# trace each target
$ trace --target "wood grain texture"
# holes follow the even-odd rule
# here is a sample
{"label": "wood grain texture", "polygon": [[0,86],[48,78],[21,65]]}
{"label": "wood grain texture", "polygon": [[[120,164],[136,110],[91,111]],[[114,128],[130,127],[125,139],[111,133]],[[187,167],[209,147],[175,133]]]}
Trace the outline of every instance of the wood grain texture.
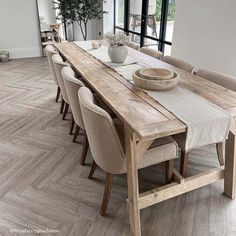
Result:
{"label": "wood grain texture", "polygon": [[[153,130],[153,123],[157,127],[163,127],[163,131],[167,125],[166,130],[170,130],[170,125],[171,127],[172,133],[184,132],[187,127],[167,110],[134,85],[130,83],[124,78],[110,68],[103,64],[73,43],[63,43],[61,44],[56,44],[57,49],[60,51],[61,55],[71,63],[76,71],[81,74],[84,79],[99,95],[110,107],[122,121],[128,125],[142,140],[152,139],[158,133],[159,130]],[[188,73],[161,61],[151,57],[131,48],[129,50],[130,59],[131,57],[134,61],[136,58],[144,64],[150,67],[157,67],[171,70],[179,74],[181,86],[190,90],[222,108],[230,113],[234,117],[236,117],[236,93],[204,79],[192,74]]]}
{"label": "wood grain texture", "polygon": [[[56,87],[52,79],[46,58],[27,59],[13,60],[7,63],[0,63],[0,215],[0,236],[23,235],[18,233],[10,233],[10,229],[54,229],[60,231],[55,234],[47,234],[45,235],[76,236],[129,236],[129,220],[126,206],[127,190],[126,175],[115,176],[106,218],[99,216],[99,210],[103,194],[105,179],[105,175],[99,168],[95,173],[92,181],[87,178],[93,160],[89,151],[85,166],[81,166],[79,162],[82,150],[83,135],[78,135],[78,143],[72,143],[68,132],[70,125],[70,120],[62,121],[59,112],[59,104],[55,104],[55,97]],[[142,234],[149,236],[236,236],[236,202],[228,199],[222,194],[223,182],[219,182],[174,198],[142,210],[141,214]],[[190,152],[188,175],[197,174],[202,171],[219,166],[216,156],[215,145]],[[139,182],[140,192],[144,192],[164,184],[164,171],[156,166],[139,170]]]}
{"label": "wood grain texture", "polygon": [[227,171],[225,171],[225,172],[224,191],[226,195],[230,197],[231,199],[235,199],[236,193],[236,185],[235,187],[236,179],[236,155],[235,151],[236,141],[235,133],[230,132],[229,135],[228,140],[226,140],[225,162],[225,167]]}
{"label": "wood grain texture", "polygon": [[[152,205],[206,185],[221,180],[224,176],[224,171],[215,170],[211,173],[207,172],[188,178],[182,184],[180,180],[175,186],[170,185],[163,189],[157,188],[146,192],[145,198],[139,196],[139,188],[137,170],[137,158],[139,151],[137,141],[146,143],[146,141],[165,136],[186,131],[186,126],[172,115],[170,117],[166,108],[157,109],[161,107],[152,106],[150,103],[154,104],[152,100],[148,97],[139,97],[142,91],[122,77],[80,48],[74,44],[68,43],[63,44],[57,44],[56,46],[62,56],[71,63],[74,68],[82,77],[86,82],[117,115],[125,125],[126,129],[126,145],[128,196],[128,204],[131,234],[137,236],[141,235],[140,211],[138,210]],[[236,93],[230,91],[214,84],[213,90],[210,82],[205,83],[202,79],[155,59],[155,66],[168,69],[178,73],[181,79],[180,85],[211,101],[230,113],[235,118],[234,109],[236,105]],[[235,195],[235,162],[234,154],[226,155],[226,162],[234,164],[232,168],[226,164],[225,175],[225,193],[233,199]],[[134,50],[130,48],[129,54],[132,59],[136,57],[144,58],[147,66],[152,67],[152,58]],[[235,146],[234,135],[229,138],[228,143],[232,143],[229,148],[228,152],[234,153]],[[222,94],[217,97],[214,97],[216,88]],[[223,101],[227,98],[231,100],[230,105]],[[173,125],[174,120],[179,121],[180,123]],[[157,129],[160,125],[163,129]],[[209,99],[214,96],[213,100]],[[82,61],[86,61],[85,65]]]}
{"label": "wood grain texture", "polygon": [[[114,113],[138,135],[140,139],[144,140],[153,139],[157,133],[153,128],[153,124],[160,128],[165,129],[165,126],[170,126],[168,121],[171,121],[171,132],[175,133],[180,131],[184,132],[186,130],[186,126],[159,104],[135,86],[131,84],[121,76],[116,73],[112,70],[72,43],[67,43],[65,44],[57,44],[56,46],[64,58],[70,62],[73,67],[100,97],[113,111]],[[173,126],[172,120],[176,121]],[[168,134],[162,133],[165,137]]]}
{"label": "wood grain texture", "polygon": [[220,167],[215,169],[200,173],[200,174],[196,175],[186,178],[184,182],[182,184],[176,183],[172,183],[168,185],[159,188],[153,189],[144,193],[140,194],[139,203],[139,208],[142,209],[144,208],[155,204],[179,195],[185,193],[212,183],[216,181],[217,179],[220,180],[224,178],[224,167]]}
{"label": "wood grain texture", "polygon": [[134,236],[141,236],[141,228],[140,215],[140,211],[138,207],[139,197],[139,186],[137,157],[136,159],[137,153],[137,146],[134,134],[130,129],[129,127],[125,126],[125,145],[126,149],[125,152],[127,160],[127,174],[128,196],[128,202],[129,216],[130,222],[131,228],[130,226],[131,235]]}

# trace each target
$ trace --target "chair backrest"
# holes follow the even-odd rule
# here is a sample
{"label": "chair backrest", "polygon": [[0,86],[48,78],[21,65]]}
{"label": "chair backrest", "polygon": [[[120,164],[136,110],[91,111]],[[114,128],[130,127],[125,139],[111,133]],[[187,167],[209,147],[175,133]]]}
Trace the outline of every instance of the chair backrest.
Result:
{"label": "chair backrest", "polygon": [[55,55],[53,55],[52,58],[53,63],[55,71],[59,85],[59,86],[61,90],[62,96],[64,100],[68,105],[69,103],[69,101],[65,87],[63,78],[61,72],[63,67],[68,66],[70,65],[64,62],[63,61],[62,57],[58,54]]}
{"label": "chair backrest", "polygon": [[231,90],[236,91],[236,77],[229,76],[225,74],[213,71],[203,69],[199,69],[195,74],[198,76],[210,81],[214,83],[222,86]]}
{"label": "chair backrest", "polygon": [[113,121],[110,116],[106,111],[99,107],[95,104],[95,100],[91,91],[87,87],[82,87],[78,93],[83,118],[90,146],[91,152],[96,163],[106,172],[112,174],[119,174],[124,172],[125,167],[124,163],[125,163],[124,153],[115,127]]}
{"label": "chair backrest", "polygon": [[45,48],[46,53],[49,64],[50,69],[53,76],[53,78],[57,86],[59,86],[59,85],[56,75],[52,60],[52,56],[56,54],[58,54],[58,53],[55,48],[51,45],[47,45]]}
{"label": "chair backrest", "polygon": [[128,46],[136,50],[139,50],[140,49],[140,45],[137,43],[130,41],[128,44]]}
{"label": "chair backrest", "polygon": [[162,62],[163,61],[174,66],[183,70],[187,72],[192,73],[193,71],[194,66],[191,64],[180,59],[170,56],[165,56],[162,58]]}
{"label": "chair backrest", "polygon": [[75,74],[71,67],[63,67],[61,73],[64,80],[64,83],[69,101],[70,107],[72,111],[73,117],[75,121],[75,122],[80,128],[85,130],[85,128],[82,116],[79,100],[78,95],[78,91],[80,88],[85,86],[82,81],[76,78],[75,75]]}
{"label": "chair backrest", "polygon": [[144,47],[140,48],[140,50],[141,52],[146,54],[155,58],[160,59],[162,58],[163,54],[162,52],[155,49],[150,48],[146,47]]}

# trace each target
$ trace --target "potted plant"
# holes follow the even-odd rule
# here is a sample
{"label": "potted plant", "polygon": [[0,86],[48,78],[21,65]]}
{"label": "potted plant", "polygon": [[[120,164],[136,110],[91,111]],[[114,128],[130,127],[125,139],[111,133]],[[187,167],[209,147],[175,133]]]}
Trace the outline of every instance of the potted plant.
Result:
{"label": "potted plant", "polygon": [[105,39],[109,44],[108,50],[108,54],[110,58],[113,63],[123,63],[125,60],[128,54],[128,50],[126,46],[129,43],[130,37],[122,33],[113,34],[109,33],[105,35]]}

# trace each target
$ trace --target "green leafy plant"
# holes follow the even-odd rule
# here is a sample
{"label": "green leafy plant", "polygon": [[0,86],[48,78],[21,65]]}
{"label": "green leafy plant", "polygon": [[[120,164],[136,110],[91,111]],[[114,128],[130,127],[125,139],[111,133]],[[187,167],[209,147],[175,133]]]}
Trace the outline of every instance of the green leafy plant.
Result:
{"label": "green leafy plant", "polygon": [[70,24],[76,21],[75,4],[75,0],[58,0],[54,1],[54,0],[53,1],[55,8],[56,9],[58,10],[57,19],[58,19],[67,24]]}
{"label": "green leafy plant", "polygon": [[[168,12],[167,19],[169,21],[173,21],[175,17],[175,0],[169,0],[168,8]],[[163,0],[157,0],[156,3],[156,20],[159,21],[161,20],[162,10],[162,6]]]}
{"label": "green leafy plant", "polygon": [[161,20],[162,6],[162,0],[157,0],[156,3],[156,20],[159,21]]}
{"label": "green leafy plant", "polygon": [[88,21],[91,20],[98,20],[102,18],[104,13],[108,13],[104,11],[103,10],[103,6],[104,0],[56,0],[58,1],[54,1],[56,7],[59,11],[58,17],[62,19],[63,21],[63,17],[65,19],[66,23],[71,24],[69,23],[77,22],[79,26],[84,40],[88,39],[87,38],[87,33],[88,27],[87,29]]}
{"label": "green leafy plant", "polygon": [[170,0],[169,3],[168,11],[167,20],[169,21],[173,21],[175,17],[175,0]]}

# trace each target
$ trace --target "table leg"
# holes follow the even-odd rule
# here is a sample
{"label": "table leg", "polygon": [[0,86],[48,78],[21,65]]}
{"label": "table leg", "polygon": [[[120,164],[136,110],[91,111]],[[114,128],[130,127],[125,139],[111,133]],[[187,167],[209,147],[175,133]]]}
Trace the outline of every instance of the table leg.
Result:
{"label": "table leg", "polygon": [[226,141],[225,158],[225,167],[224,186],[224,193],[233,200],[235,198],[236,178],[236,148],[235,150],[236,145],[236,141],[235,134],[231,132],[229,134],[228,140]]}
{"label": "table leg", "polygon": [[130,223],[131,235],[134,236],[141,236],[140,212],[140,211],[138,207],[139,194],[138,177],[137,162],[136,151],[136,142],[132,133],[128,127],[125,127],[125,140],[126,148],[127,168],[127,172],[128,194],[128,207]]}

